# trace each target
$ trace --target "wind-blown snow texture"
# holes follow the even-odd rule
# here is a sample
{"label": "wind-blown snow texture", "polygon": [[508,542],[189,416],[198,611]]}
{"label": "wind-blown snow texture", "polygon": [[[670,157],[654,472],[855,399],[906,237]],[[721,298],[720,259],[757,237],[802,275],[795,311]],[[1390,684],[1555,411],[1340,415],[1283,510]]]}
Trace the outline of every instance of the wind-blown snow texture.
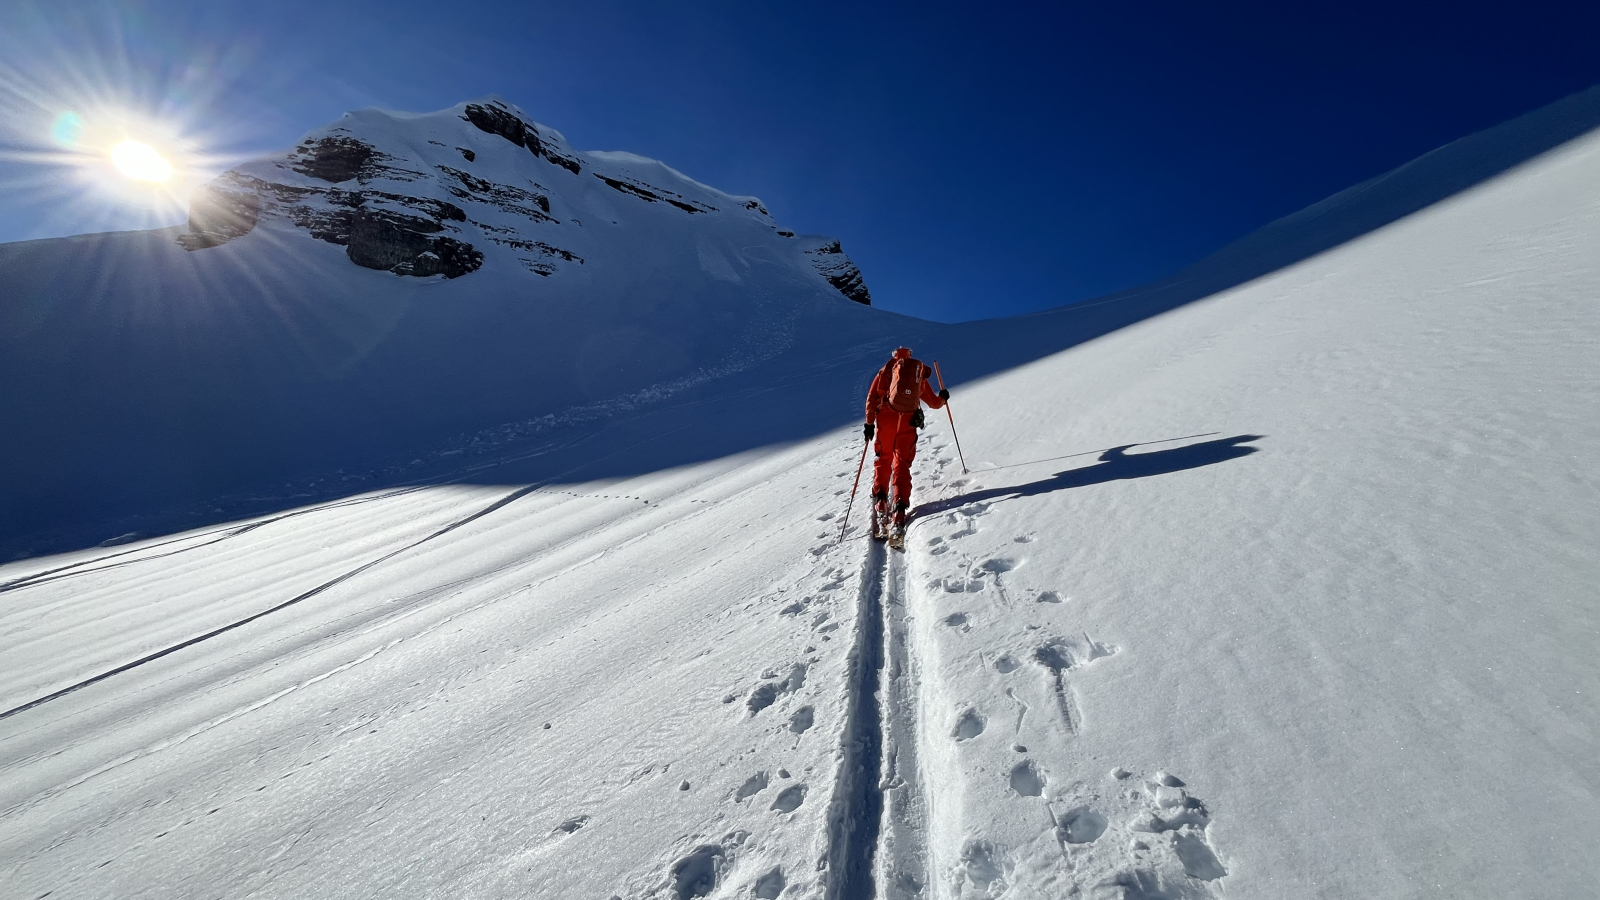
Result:
{"label": "wind-blown snow texture", "polygon": [[[952,329],[892,317],[840,299],[801,257],[763,268],[748,249],[783,245],[771,229],[726,261],[742,281],[723,295],[662,249],[665,310],[614,305],[596,318],[534,292],[595,263],[538,276],[489,247],[482,268],[447,280],[362,270],[335,245],[299,234],[270,240],[271,222],[207,250],[183,251],[170,233],[7,248],[8,259],[64,260],[71,245],[124,254],[148,241],[147,280],[213,253],[270,282],[250,302],[310,292],[280,316],[239,305],[207,327],[238,336],[275,325],[307,339],[284,381],[375,370],[406,380],[368,412],[337,396],[327,428],[360,411],[397,441],[394,408],[438,418],[484,373],[485,323],[527,338],[527,307],[553,310],[552,381],[518,385],[536,412],[436,451],[382,488],[123,546],[24,559],[0,569],[0,853],[5,897],[850,897],[1591,897],[1600,878],[1585,824],[1600,796],[1597,553],[1600,542],[1600,134],[1590,132],[1487,182],[1308,259],[1141,321],[1141,296]],[[838,532],[861,441],[849,418],[882,351],[902,338],[958,378],[952,405],[971,473],[963,475],[945,418],[934,415],[916,467],[920,501],[903,556]],[[587,327],[617,328],[633,314],[674,336],[689,364],[639,369],[593,393],[563,344]],[[1482,161],[1456,146],[1424,158],[1403,178],[1322,204],[1315,227],[1337,232]],[[1302,215],[1230,250],[1235,273],[1253,273],[1307,222]],[[1481,150],[1550,142],[1549,110],[1472,139]],[[354,337],[344,345],[293,328],[323,309]],[[788,321],[780,351],[746,331]],[[1555,120],[1600,105],[1593,91],[1556,109]],[[351,297],[327,285],[374,285]],[[427,383],[462,368],[438,394]]]}

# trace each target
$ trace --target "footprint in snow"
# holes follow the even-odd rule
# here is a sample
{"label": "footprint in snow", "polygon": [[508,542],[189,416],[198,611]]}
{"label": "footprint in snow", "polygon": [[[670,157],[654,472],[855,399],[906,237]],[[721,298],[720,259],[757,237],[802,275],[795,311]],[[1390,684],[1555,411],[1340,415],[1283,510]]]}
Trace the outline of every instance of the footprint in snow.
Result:
{"label": "footprint in snow", "polygon": [[580,815],[568,819],[553,829],[552,833],[563,833],[569,835],[574,833],[586,825],[590,820],[590,816],[586,815]]}
{"label": "footprint in snow", "polygon": [[1081,644],[1061,638],[1055,638],[1037,648],[1033,659],[1048,670],[1063,719],[1068,731],[1075,733],[1081,728],[1080,717],[1074,713],[1074,705],[1068,691],[1065,676],[1066,671],[1086,665],[1096,659],[1116,653],[1116,648],[1093,641],[1086,636]]}
{"label": "footprint in snow", "polygon": [[1134,831],[1167,836],[1167,843],[1187,876],[1205,881],[1211,881],[1225,876],[1227,872],[1206,839],[1206,831],[1211,821],[1210,813],[1204,802],[1189,794],[1183,781],[1168,773],[1158,772],[1143,784],[1144,811],[1131,826]]}
{"label": "footprint in snow", "polygon": [[984,731],[986,723],[984,718],[977,710],[969,708],[960,715],[952,731],[952,737],[960,743],[976,737]]}
{"label": "footprint in snow", "polygon": [[726,854],[723,848],[717,845],[702,845],[675,863],[670,871],[676,900],[689,900],[710,895],[715,888],[726,866]]}
{"label": "footprint in snow", "polygon": [[808,705],[802,707],[795,712],[791,718],[789,729],[792,733],[801,734],[811,728],[814,722],[814,710],[812,706]]}
{"label": "footprint in snow", "polygon": [[1057,818],[1058,835],[1064,842],[1074,844],[1089,844],[1099,839],[1109,827],[1109,822],[1104,816],[1086,806],[1081,806],[1070,809]]}
{"label": "footprint in snow", "polygon": [[1005,894],[1014,865],[1003,848],[988,841],[968,841],[963,847],[960,860],[953,873],[953,893],[957,896],[967,896],[963,886],[970,883],[979,896],[996,897]]}
{"label": "footprint in snow", "polygon": [[785,789],[778,794],[770,808],[771,810],[789,814],[802,805],[808,787],[803,784],[797,784]]}
{"label": "footprint in snow", "polygon": [[1054,591],[1041,591],[1036,598],[1036,602],[1043,603],[1058,603],[1062,602],[1058,593]]}
{"label": "footprint in snow", "polygon": [[747,707],[752,716],[772,705],[776,700],[779,693],[779,685],[775,683],[763,683],[753,689],[747,701]]}
{"label": "footprint in snow", "polygon": [[954,613],[944,618],[943,623],[948,626],[959,628],[963,631],[970,631],[970,627],[968,624],[968,617],[963,613]]}
{"label": "footprint in snow", "polygon": [[[807,671],[807,664],[798,663],[791,666],[789,673],[782,681],[765,681],[752,690],[747,701],[747,707],[752,717],[772,705],[781,694],[794,692],[803,686]],[[776,678],[776,670],[769,670],[761,677],[768,679]]]}
{"label": "footprint in snow", "polygon": [[1019,796],[1028,797],[1037,797],[1042,795],[1047,779],[1036,767],[1032,761],[1023,761],[1012,768],[1008,778],[1011,789]]}
{"label": "footprint in snow", "polygon": [[735,796],[735,802],[741,802],[765,789],[770,784],[766,772],[762,771],[750,776],[737,790]]}
{"label": "footprint in snow", "polygon": [[1053,637],[1034,651],[1034,659],[1057,675],[1065,671],[1086,666],[1100,659],[1115,655],[1120,650],[1117,646],[1095,640],[1085,634],[1080,637]]}
{"label": "footprint in snow", "polygon": [[1050,801],[1056,836],[1063,849],[1072,844],[1073,881],[1081,888],[1119,891],[1113,896],[1205,900],[1221,897],[1208,883],[1226,876],[1229,872],[1210,844],[1206,833],[1212,817],[1204,802],[1190,794],[1183,780],[1162,771],[1141,780],[1120,766],[1111,770],[1109,790],[1076,783]]}
{"label": "footprint in snow", "polygon": [[1016,568],[1017,564],[1015,560],[1008,558],[1001,557],[987,560],[980,564],[979,568],[983,571],[997,575],[1011,571]]}
{"label": "footprint in snow", "polygon": [[1003,674],[1008,674],[1020,667],[1020,663],[1013,657],[1008,654],[997,658],[994,665],[997,671]]}

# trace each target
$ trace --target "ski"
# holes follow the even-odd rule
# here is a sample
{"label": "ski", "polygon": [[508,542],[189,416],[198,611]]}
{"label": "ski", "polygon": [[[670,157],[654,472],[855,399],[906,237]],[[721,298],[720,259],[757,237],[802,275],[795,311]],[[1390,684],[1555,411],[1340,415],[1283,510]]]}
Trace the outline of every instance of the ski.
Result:
{"label": "ski", "polygon": [[906,532],[904,526],[897,526],[891,528],[887,536],[887,542],[891,549],[898,551],[903,552],[905,548],[905,542]]}
{"label": "ski", "polygon": [[894,550],[903,552],[905,547],[905,541],[908,525],[908,521],[903,512],[898,512],[888,524],[886,531],[888,544]]}

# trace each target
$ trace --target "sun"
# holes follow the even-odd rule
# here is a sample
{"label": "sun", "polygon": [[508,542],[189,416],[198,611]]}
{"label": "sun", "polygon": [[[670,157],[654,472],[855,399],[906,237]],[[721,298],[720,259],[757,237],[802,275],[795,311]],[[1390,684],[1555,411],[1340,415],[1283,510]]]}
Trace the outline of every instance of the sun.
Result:
{"label": "sun", "polygon": [[111,151],[112,160],[117,169],[124,175],[136,181],[160,183],[166,182],[173,175],[173,167],[162,155],[149,145],[135,140],[125,139],[116,144]]}

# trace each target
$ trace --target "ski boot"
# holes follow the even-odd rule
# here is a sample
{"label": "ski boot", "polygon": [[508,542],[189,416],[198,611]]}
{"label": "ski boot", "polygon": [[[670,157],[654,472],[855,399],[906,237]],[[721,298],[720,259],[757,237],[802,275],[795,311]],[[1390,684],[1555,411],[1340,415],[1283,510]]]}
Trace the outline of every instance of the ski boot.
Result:
{"label": "ski boot", "polygon": [[908,503],[904,501],[898,501],[895,506],[889,528],[887,540],[891,548],[900,551],[904,552],[908,514]]}
{"label": "ski boot", "polygon": [[891,525],[891,519],[887,493],[882,492],[872,495],[873,503],[871,509],[871,535],[873,540],[883,541],[888,538]]}

